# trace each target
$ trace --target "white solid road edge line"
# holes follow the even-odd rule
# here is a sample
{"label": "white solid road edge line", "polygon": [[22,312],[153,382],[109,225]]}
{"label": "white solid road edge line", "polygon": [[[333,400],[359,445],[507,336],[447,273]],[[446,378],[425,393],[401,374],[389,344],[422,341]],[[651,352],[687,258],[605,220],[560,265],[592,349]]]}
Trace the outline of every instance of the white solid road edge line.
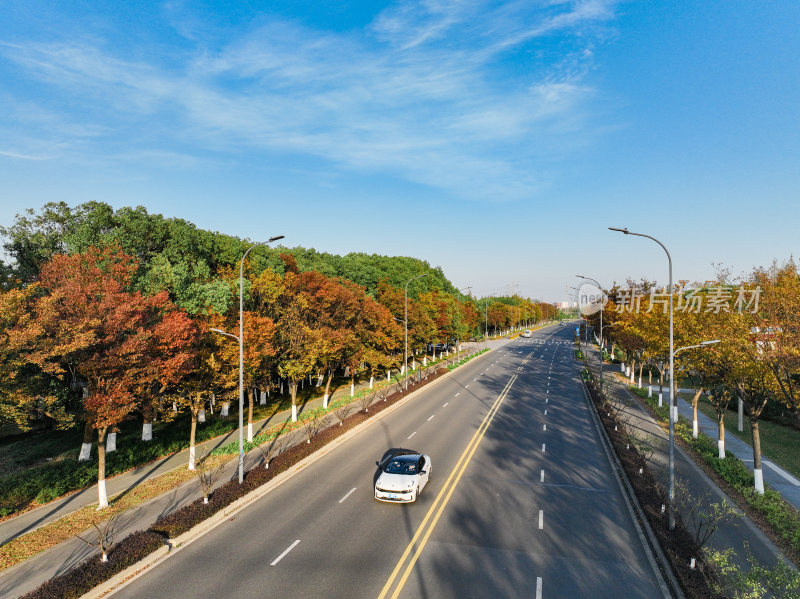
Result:
{"label": "white solid road edge line", "polygon": [[338,503],[340,504],[344,502],[353,492],[357,490],[357,488],[352,488],[351,490],[340,499]]}
{"label": "white solid road edge line", "polygon": [[274,566],[282,560],[292,549],[298,545],[301,541],[300,539],[296,540],[282,553],[269,565]]}
{"label": "white solid road edge line", "polygon": [[542,578],[537,576],[536,581],[536,599],[542,599]]}

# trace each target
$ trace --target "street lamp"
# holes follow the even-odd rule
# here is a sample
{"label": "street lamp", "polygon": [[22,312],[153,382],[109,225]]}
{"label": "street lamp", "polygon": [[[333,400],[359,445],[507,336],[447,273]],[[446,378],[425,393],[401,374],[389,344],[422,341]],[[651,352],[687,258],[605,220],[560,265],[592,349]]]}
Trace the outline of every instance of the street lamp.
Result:
{"label": "street lamp", "polygon": [[605,291],[599,283],[599,282],[592,278],[581,275],[575,275],[579,278],[592,281],[601,291],[601,299],[602,301],[600,311],[600,378],[600,390],[601,396],[603,391],[603,315],[605,303]]}
{"label": "street lamp", "polygon": [[239,484],[243,482],[244,459],[243,440],[243,406],[244,402],[243,379],[243,351],[244,347],[243,326],[243,264],[246,257],[250,251],[256,247],[269,244],[285,237],[282,235],[272,237],[266,241],[257,243],[248,248],[241,259],[240,264],[240,290],[239,297],[240,301],[239,312],[239,336],[228,333],[218,329],[209,329],[212,331],[237,339],[239,343],[239,455],[238,466]]}
{"label": "street lamp", "polygon": [[[643,237],[650,239],[660,245],[667,255],[668,263],[669,315],[669,370],[671,379],[674,381],[673,308],[672,267],[671,257],[665,245],[655,238],[649,235],[639,233],[631,232],[626,228],[619,228],[609,227],[609,230],[620,232],[626,235],[631,235]],[[674,507],[674,429],[675,425],[674,418],[674,409],[672,406],[675,400],[673,392],[670,396],[669,439],[669,490],[668,495],[669,513],[668,517],[670,530],[674,530],[675,526]]]}
{"label": "street lamp", "polygon": [[429,273],[424,273],[410,278],[405,285],[405,292],[404,296],[405,304],[404,336],[404,390],[407,390],[407,381],[408,377],[407,366],[407,352],[408,348],[407,337],[407,296],[408,286],[413,280],[427,276]]}

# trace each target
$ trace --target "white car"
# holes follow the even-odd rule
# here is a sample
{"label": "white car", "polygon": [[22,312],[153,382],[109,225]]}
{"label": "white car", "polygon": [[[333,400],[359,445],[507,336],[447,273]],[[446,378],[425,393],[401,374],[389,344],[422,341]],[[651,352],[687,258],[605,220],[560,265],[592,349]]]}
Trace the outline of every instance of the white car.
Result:
{"label": "white car", "polygon": [[532,332],[529,330],[524,330],[524,331],[521,336],[524,338],[531,338],[532,336]]}
{"label": "white car", "polygon": [[419,495],[430,479],[431,469],[431,461],[430,456],[416,452],[404,451],[392,455],[382,463],[376,463],[382,470],[374,485],[375,499],[386,502],[407,503],[415,502]]}

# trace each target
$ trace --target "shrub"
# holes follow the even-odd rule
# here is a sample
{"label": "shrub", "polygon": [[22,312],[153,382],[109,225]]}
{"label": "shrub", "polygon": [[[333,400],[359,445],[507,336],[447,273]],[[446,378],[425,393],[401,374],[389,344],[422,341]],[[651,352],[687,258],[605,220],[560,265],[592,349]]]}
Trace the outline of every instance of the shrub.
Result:
{"label": "shrub", "polygon": [[95,555],[88,558],[74,568],[63,574],[52,579],[21,599],[69,599],[78,598],[93,588],[142,559],[164,545],[165,537],[152,531],[137,531],[128,536],[112,548],[108,554],[108,562],[103,562]]}

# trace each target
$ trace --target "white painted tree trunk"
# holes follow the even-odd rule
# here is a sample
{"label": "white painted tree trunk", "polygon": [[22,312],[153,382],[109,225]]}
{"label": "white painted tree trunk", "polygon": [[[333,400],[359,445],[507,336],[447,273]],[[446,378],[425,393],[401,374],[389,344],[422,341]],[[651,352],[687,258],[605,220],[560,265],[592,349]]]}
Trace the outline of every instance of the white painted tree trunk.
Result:
{"label": "white painted tree trunk", "polygon": [[642,387],[642,382],[641,375],[639,375],[638,380],[638,388],[641,389]]}
{"label": "white painted tree trunk", "polygon": [[173,402],[173,412],[177,412],[178,411],[177,404],[174,400]]}
{"label": "white painted tree trunk", "polygon": [[117,450],[116,442],[116,433],[112,432],[108,434],[106,441],[106,453],[112,452]]}
{"label": "white painted tree trunk", "polygon": [[400,372],[400,373],[402,376],[405,372],[405,365],[401,365]]}
{"label": "white painted tree trunk", "polygon": [[369,385],[369,389],[372,389],[373,387],[374,380],[374,376],[370,376]]}
{"label": "white painted tree trunk", "polygon": [[197,419],[199,423],[204,423],[206,422],[205,411],[204,409],[201,409],[198,414],[198,418]]}
{"label": "white painted tree trunk", "polygon": [[699,434],[699,424],[697,419],[693,419],[693,438],[697,439]]}
{"label": "white painted tree trunk", "polygon": [[719,459],[725,459],[725,444],[724,440],[720,439],[718,441],[718,455]]}
{"label": "white painted tree trunk", "polygon": [[387,370],[387,382],[390,381],[390,375],[391,371],[389,370]]}
{"label": "white painted tree trunk", "polygon": [[230,403],[231,402],[228,401],[224,402],[221,411],[221,417],[228,417],[229,413]]}
{"label": "white painted tree trunk", "polygon": [[354,383],[351,383],[350,388],[350,397],[353,397],[354,395]]}
{"label": "white painted tree trunk", "polygon": [[142,433],[142,441],[152,441],[152,423],[144,423]]}
{"label": "white painted tree trunk", "polygon": [[648,385],[648,398],[652,397],[652,385]]}
{"label": "white painted tree trunk", "polygon": [[247,441],[251,443],[252,443],[253,439],[253,425],[251,421],[247,426]]}
{"label": "white painted tree trunk", "polygon": [[281,380],[279,393],[282,394],[283,394],[283,383]]}
{"label": "white painted tree trunk", "polygon": [[763,495],[765,491],[764,486],[762,468],[754,468],[754,487],[756,492]]}
{"label": "white painted tree trunk", "polygon": [[424,356],[423,359],[423,366],[427,366],[427,356]]}
{"label": "white painted tree trunk", "polygon": [[98,510],[108,507],[108,500],[106,488],[106,483],[105,479],[98,481]]}
{"label": "white painted tree trunk", "polygon": [[188,469],[191,470],[195,470],[196,447],[194,446],[190,446],[189,451],[189,458]]}
{"label": "white painted tree trunk", "polygon": [[744,403],[741,397],[738,398],[738,416],[737,427],[740,432],[744,431],[743,430],[743,407]]}
{"label": "white painted tree trunk", "polygon": [[91,449],[92,443],[82,443],[78,461],[89,461],[91,454]]}
{"label": "white painted tree trunk", "polygon": [[620,363],[620,372],[625,372],[625,365],[624,363]]}
{"label": "white painted tree trunk", "polygon": [[292,405],[292,422],[296,422],[297,420],[297,407],[296,405]]}
{"label": "white painted tree trunk", "polygon": [[329,395],[326,393],[323,398],[323,408],[327,410],[328,406]]}
{"label": "white painted tree trunk", "polygon": [[660,392],[659,394],[658,401],[658,407],[662,407],[663,405],[663,393]]}
{"label": "white painted tree trunk", "polygon": [[266,405],[267,401],[267,396],[266,392],[262,390],[260,393],[260,405]]}
{"label": "white painted tree trunk", "polygon": [[412,359],[412,367],[411,365],[412,370],[416,370],[416,364],[415,359]]}

